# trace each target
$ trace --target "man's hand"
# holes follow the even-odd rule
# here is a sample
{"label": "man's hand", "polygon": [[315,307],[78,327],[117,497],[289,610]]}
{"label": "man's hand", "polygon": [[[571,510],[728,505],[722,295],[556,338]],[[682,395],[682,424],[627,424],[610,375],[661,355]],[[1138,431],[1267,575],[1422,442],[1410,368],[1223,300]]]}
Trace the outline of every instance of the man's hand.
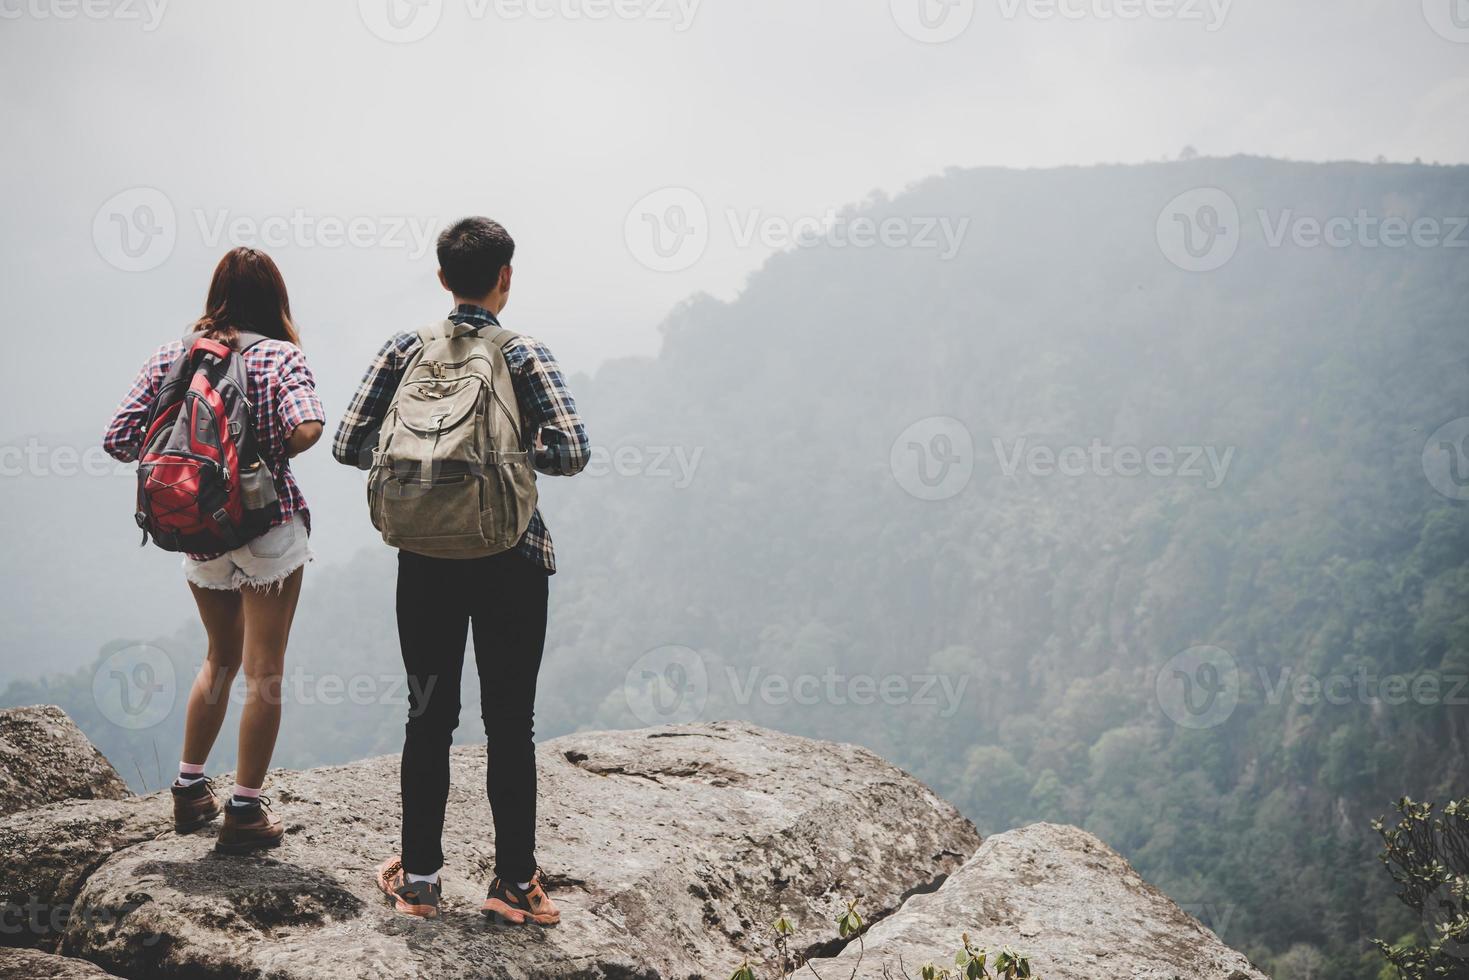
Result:
{"label": "man's hand", "polygon": [[288,458],[293,458],[305,452],[317,443],[323,434],[324,428],[323,424],[317,421],[304,422],[293,430],[286,440],[286,451]]}

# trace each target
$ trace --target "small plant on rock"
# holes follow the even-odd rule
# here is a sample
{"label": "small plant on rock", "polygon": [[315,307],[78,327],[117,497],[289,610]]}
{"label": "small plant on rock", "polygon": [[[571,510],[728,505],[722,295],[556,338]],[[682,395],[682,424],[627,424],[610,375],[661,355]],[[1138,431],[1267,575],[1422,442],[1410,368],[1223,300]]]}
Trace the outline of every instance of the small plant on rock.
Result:
{"label": "small plant on rock", "polygon": [[1399,899],[1421,917],[1424,945],[1406,944],[1398,947],[1376,939],[1375,944],[1403,980],[1469,980],[1469,798],[1448,803],[1439,817],[1434,815],[1434,805],[1404,798],[1394,806],[1402,818],[1390,828],[1379,819],[1372,824],[1386,846],[1380,858],[1397,884]]}
{"label": "small plant on rock", "polygon": [[[929,962],[920,969],[920,980],[1039,980],[1033,973],[1029,959],[1008,947],[993,950],[977,947],[966,932],[961,938],[961,946],[954,958],[955,969],[941,969]],[[775,955],[771,964],[780,980],[789,980],[803,969],[819,980],[826,980],[809,959],[803,960],[789,948],[796,929],[782,910],[772,924]],[[859,952],[847,980],[855,978],[865,955],[863,932],[865,924],[856,903],[852,900],[835,920],[840,939],[857,941]],[[759,980],[755,969],[747,958],[731,975],[730,980]],[[912,980],[900,961],[897,973],[906,980]],[[883,977],[895,978],[892,967],[883,965]]]}
{"label": "small plant on rock", "polygon": [[[1034,980],[1029,959],[1006,946],[995,952],[975,946],[967,933],[961,936],[961,947],[954,957],[955,970],[941,969],[930,963],[924,964],[920,969],[920,980]],[[906,971],[899,969],[903,977],[908,978]]]}

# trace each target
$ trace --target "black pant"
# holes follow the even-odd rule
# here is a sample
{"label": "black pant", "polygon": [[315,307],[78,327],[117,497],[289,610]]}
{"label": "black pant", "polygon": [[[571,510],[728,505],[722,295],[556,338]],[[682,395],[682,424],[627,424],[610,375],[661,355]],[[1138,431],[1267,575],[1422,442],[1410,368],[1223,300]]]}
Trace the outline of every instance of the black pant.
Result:
{"label": "black pant", "polygon": [[494,821],[497,876],[517,882],[529,880],[535,869],[536,770],[533,737],[534,702],[547,622],[548,574],[515,551],[475,560],[433,559],[400,551],[397,591],[397,617],[401,651],[410,682],[410,711],[401,763],[402,821],[402,859],[406,872],[432,874],[444,864],[441,841],[450,781],[449,754],[460,711],[460,687],[468,626],[471,622],[488,750],[486,785]]}

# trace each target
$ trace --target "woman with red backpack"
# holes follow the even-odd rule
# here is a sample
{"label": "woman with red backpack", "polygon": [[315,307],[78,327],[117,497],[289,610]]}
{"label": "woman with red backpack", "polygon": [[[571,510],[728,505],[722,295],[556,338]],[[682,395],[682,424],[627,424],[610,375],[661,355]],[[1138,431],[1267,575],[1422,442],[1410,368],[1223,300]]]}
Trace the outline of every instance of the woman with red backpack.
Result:
{"label": "woman with red backpack", "polygon": [[[225,818],[215,848],[231,854],[279,845],[284,828],[260,795],[279,729],[284,656],[306,564],[311,560],[309,513],[288,461],[313,446],[323,433],[324,414],[291,317],[286,287],[276,264],[258,249],[238,248],[225,255],[214,272],[204,314],[185,338],[162,345],[148,360],[115,415],[104,438],[104,449],[120,461],[139,461],[138,524],[162,549],[184,553],[183,568],[208,637],[208,656],[190,692],[179,777],[172,787],[176,831],[183,833],[204,827],[223,811]],[[221,807],[204,767],[227,711],[231,686],[242,666],[246,677],[246,700],[240,724],[236,784],[229,802]]]}

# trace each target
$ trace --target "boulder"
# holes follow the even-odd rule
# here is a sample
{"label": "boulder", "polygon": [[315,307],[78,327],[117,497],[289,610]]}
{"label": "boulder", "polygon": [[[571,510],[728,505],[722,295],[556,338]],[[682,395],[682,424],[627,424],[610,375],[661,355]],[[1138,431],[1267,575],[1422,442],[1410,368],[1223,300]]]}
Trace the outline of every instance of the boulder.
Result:
{"label": "boulder", "polygon": [[119,850],[172,832],[171,810],[166,794],[112,801],[72,801],[24,811],[0,818],[0,852],[8,856],[5,881],[0,887],[0,945],[54,949],[71,915],[75,898],[89,875]]}
{"label": "boulder", "polygon": [[1102,977],[1135,980],[1266,980],[1250,963],[1139,876],[1123,858],[1091,834],[1072,827],[1040,824],[989,837],[974,855],[934,893],[912,897],[898,913],[874,925],[864,937],[861,950],[850,944],[821,974],[847,978],[860,961],[855,976],[860,980],[908,976],[916,980],[924,963],[951,967],[966,931],[973,946],[995,950],[1008,946],[1029,957],[1037,980],[1097,980]]}
{"label": "boulder", "polygon": [[[771,923],[782,914],[797,927],[790,948],[826,977],[917,978],[923,962],[951,965],[962,933],[990,950],[1010,946],[1029,956],[1039,980],[1265,980],[1250,964],[1146,882],[1100,840],[1077,829],[1042,824],[981,840],[971,824],[924,786],[863,748],[797,738],[741,724],[726,723],[568,736],[539,746],[539,853],[564,922],[554,929],[496,926],[478,914],[493,855],[493,824],[483,793],[484,746],[454,749],[442,917],[427,922],[395,914],[373,884],[374,866],[398,850],[398,759],[392,756],[300,773],[272,772],[268,789],[289,831],[281,849],[246,858],[214,854],[215,826],[185,837],[172,833],[169,795],[56,803],[0,817],[0,846],[10,859],[1,944],[0,955],[0,979],[10,976],[165,978],[527,978],[554,977],[664,980],[725,977],[747,959],[760,977],[776,977]],[[853,898],[871,927],[858,943],[836,940],[835,920]]]}
{"label": "boulder", "polygon": [[86,961],[27,949],[0,948],[0,980],[94,980],[106,980],[115,976]]}
{"label": "boulder", "polygon": [[111,764],[61,709],[54,706],[36,706],[0,710],[0,816],[64,800],[79,799],[120,799],[130,795],[126,785]]}
{"label": "boulder", "polygon": [[[66,924],[61,952],[89,959],[125,977],[404,977],[726,977],[744,958],[764,955],[779,910],[804,922],[819,923],[802,952],[827,952],[836,914],[856,895],[874,919],[893,913],[915,891],[934,887],[980,844],[972,825],[922,784],[862,748],[807,740],[736,723],[569,736],[539,746],[539,856],[565,921],[551,930],[496,926],[477,913],[491,872],[493,828],[483,790],[484,746],[455,748],[446,847],[444,914],[436,921],[413,920],[393,913],[373,884],[372,869],[398,848],[398,759],[389,757],[301,773],[273,772],[267,789],[289,830],[283,847],[261,856],[234,859],[212,853],[214,827],[190,836],[151,836],[137,823],[110,832],[132,842],[75,867],[67,882],[86,877]],[[55,838],[89,831],[64,807],[34,811],[26,836],[0,823],[0,837],[20,865],[58,852]],[[165,815],[169,801],[161,794],[139,801]]]}

